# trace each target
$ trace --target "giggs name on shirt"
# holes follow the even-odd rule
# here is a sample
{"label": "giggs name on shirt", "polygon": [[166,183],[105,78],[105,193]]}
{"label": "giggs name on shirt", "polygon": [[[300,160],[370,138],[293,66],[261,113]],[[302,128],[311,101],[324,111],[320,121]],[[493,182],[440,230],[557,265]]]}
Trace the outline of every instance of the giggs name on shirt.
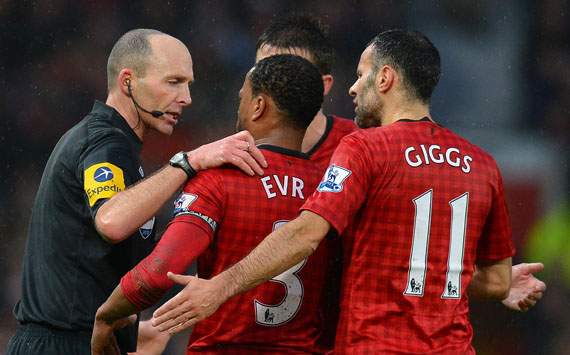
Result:
{"label": "giggs name on shirt", "polygon": [[461,168],[464,173],[468,173],[471,171],[471,167],[469,163],[473,161],[473,158],[468,155],[463,155],[458,148],[453,147],[447,148],[443,148],[435,144],[427,146],[420,143],[419,148],[415,146],[410,146],[406,148],[404,154],[407,164],[413,167],[418,167],[423,164],[428,165],[431,163],[440,164],[445,163],[453,167]]}

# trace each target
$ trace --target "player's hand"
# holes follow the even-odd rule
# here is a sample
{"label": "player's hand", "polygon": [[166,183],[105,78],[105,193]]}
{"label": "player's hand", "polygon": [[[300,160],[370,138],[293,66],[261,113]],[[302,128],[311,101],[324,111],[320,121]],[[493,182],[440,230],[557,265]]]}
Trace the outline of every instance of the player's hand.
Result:
{"label": "player's hand", "polygon": [[502,301],[505,306],[513,310],[524,312],[534,306],[538,300],[542,298],[543,294],[546,290],[546,284],[539,279],[535,278],[533,274],[542,271],[545,266],[541,263],[522,263],[512,267],[512,275],[511,286],[508,297]]}
{"label": "player's hand", "polygon": [[166,275],[173,281],[181,285],[185,285],[184,289],[155,311],[153,314],[152,324],[161,331],[166,331],[171,334],[185,330],[214,313],[224,301],[221,297],[222,292],[214,282],[210,280],[201,279],[197,277],[174,274],[170,272]]}
{"label": "player's hand", "polygon": [[230,164],[234,165],[242,170],[246,173],[252,176],[256,174],[263,175],[263,168],[267,168],[267,163],[261,151],[255,146],[255,142],[251,134],[247,131],[242,131],[233,135],[217,141],[202,146],[188,153],[188,160],[192,167],[197,171],[218,167],[225,164]]}
{"label": "player's hand", "polygon": [[137,351],[134,353],[129,353],[129,355],[159,355],[163,353],[171,337],[170,333],[160,332],[157,328],[153,327],[150,320],[149,320],[139,322],[137,345]]}
{"label": "player's hand", "polygon": [[113,332],[124,327],[134,323],[136,320],[136,315],[132,315],[132,316],[120,319],[111,323],[107,322],[99,317],[96,316],[91,341],[91,351],[92,355],[121,355],[121,353],[116,339]]}

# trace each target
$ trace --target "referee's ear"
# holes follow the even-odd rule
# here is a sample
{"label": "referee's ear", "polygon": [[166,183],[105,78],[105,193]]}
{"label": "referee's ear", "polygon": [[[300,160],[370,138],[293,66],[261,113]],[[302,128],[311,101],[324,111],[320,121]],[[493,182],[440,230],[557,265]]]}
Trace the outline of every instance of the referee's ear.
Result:
{"label": "referee's ear", "polygon": [[134,91],[135,86],[136,86],[132,76],[134,76],[132,70],[127,68],[123,68],[118,74],[116,80],[116,86],[120,91],[124,95],[130,97],[130,92]]}

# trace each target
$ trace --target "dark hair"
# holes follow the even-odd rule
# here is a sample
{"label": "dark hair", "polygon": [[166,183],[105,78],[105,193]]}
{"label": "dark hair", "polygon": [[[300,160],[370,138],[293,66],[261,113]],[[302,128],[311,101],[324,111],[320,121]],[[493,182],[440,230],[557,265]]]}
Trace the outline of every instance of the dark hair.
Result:
{"label": "dark hair", "polygon": [[330,74],[334,60],[334,51],[330,42],[327,31],[318,19],[304,15],[290,15],[292,16],[280,17],[273,21],[260,36],[256,45],[256,51],[260,49],[263,45],[269,45],[280,48],[298,48],[307,50],[313,59],[313,64],[316,65],[322,75]]}
{"label": "dark hair", "polygon": [[441,71],[439,52],[427,37],[421,33],[416,31],[390,30],[378,34],[367,46],[373,45],[374,53],[374,70],[376,71],[384,64],[392,65],[396,70],[402,74],[404,84],[409,93],[413,95],[425,103],[429,103],[433,91],[439,80]]}
{"label": "dark hair", "polygon": [[252,89],[252,95],[263,93],[271,97],[280,112],[287,118],[287,122],[296,127],[306,129],[321,107],[323,100],[323,86],[322,77],[314,65],[302,57],[287,54],[267,57],[256,64],[250,73],[249,77]]}
{"label": "dark hair", "polygon": [[152,35],[167,35],[162,32],[151,29],[136,29],[128,32],[121,36],[118,41],[114,45],[108,58],[107,67],[107,79],[109,92],[115,85],[115,80],[120,71],[124,68],[131,68],[137,75],[144,76],[148,58],[152,53],[152,49],[148,38]]}

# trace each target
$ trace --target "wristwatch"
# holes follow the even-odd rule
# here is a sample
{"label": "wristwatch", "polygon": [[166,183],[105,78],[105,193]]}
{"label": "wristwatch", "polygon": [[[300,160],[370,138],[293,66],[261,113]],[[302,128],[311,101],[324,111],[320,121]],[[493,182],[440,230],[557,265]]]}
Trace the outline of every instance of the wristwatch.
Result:
{"label": "wristwatch", "polygon": [[170,159],[169,164],[174,167],[180,168],[181,169],[185,172],[188,178],[190,178],[194,177],[197,173],[192,167],[188,161],[187,156],[187,154],[183,151],[181,151],[177,153]]}

